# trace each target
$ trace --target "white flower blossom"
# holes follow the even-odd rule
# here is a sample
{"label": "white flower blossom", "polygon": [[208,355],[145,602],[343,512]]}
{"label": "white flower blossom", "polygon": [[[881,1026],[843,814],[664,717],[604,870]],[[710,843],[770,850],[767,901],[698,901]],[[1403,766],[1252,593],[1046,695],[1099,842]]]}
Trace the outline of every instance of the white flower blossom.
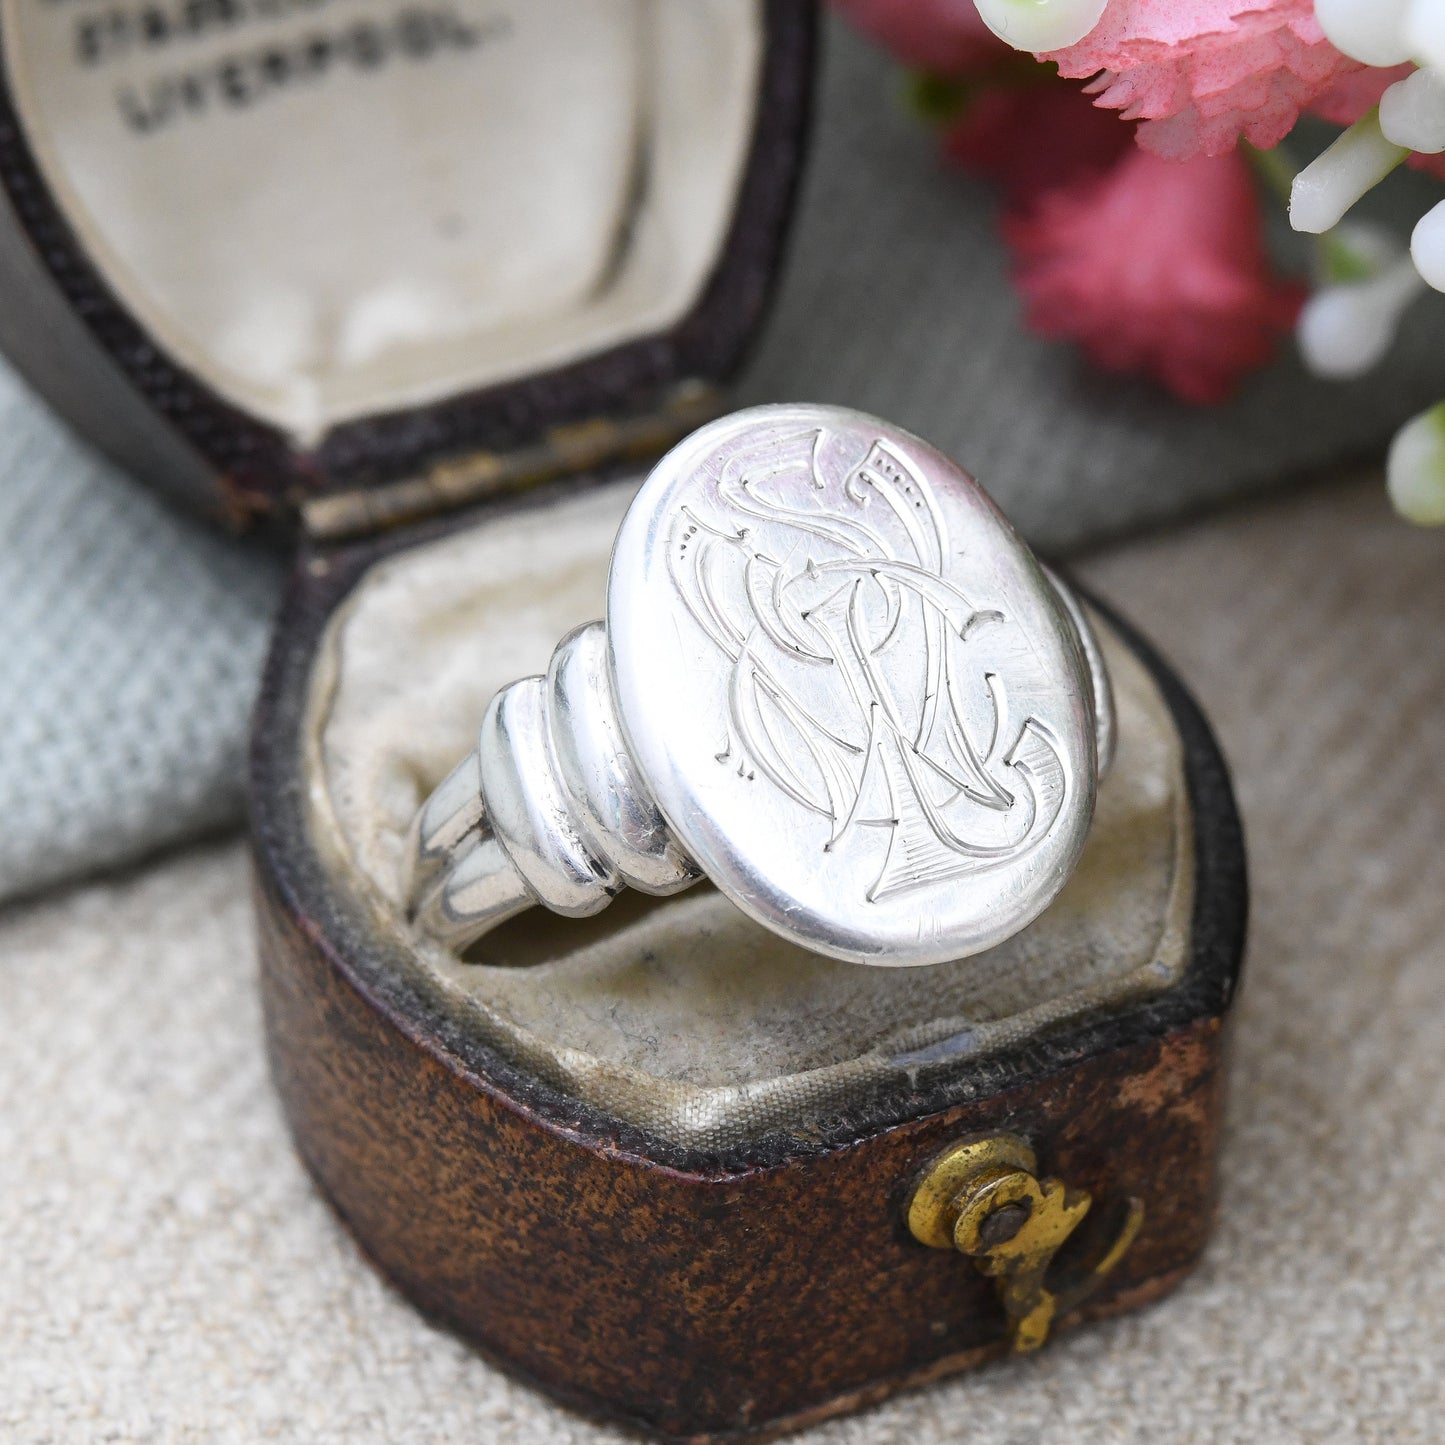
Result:
{"label": "white flower blossom", "polygon": [[[1316,15],[1329,40],[1344,53],[1370,66],[1391,66],[1413,60],[1419,68],[1386,89],[1378,108],[1352,126],[1294,179],[1289,218],[1298,231],[1329,233],[1348,209],[1412,151],[1428,154],[1445,152],[1445,0],[1315,0]],[[1341,378],[1362,374],[1385,355],[1406,309],[1428,286],[1445,292],[1445,201],[1440,201],[1414,226],[1409,255],[1377,260],[1349,279],[1327,281],[1302,309],[1296,333],[1304,360],[1319,375]],[[1387,460],[1387,490],[1398,512],[1420,524],[1445,525],[1445,406],[1444,402],[1411,420],[1394,438]],[[1326,239],[1348,246],[1345,227]]]}
{"label": "white flower blossom", "polygon": [[[1378,108],[1345,130],[1327,150],[1297,174],[1291,187],[1290,220],[1296,230],[1320,235],[1337,225],[1347,210],[1412,152],[1435,153],[1445,152],[1445,70],[1424,66],[1387,88]],[[1445,48],[1445,0],[1316,0],[1316,15],[1334,44],[1370,64],[1392,64],[1390,57],[1425,53],[1416,44],[1418,37],[1436,35]],[[1445,203],[1440,203],[1419,220],[1412,237],[1411,253],[1421,276],[1435,289],[1445,291]]]}
{"label": "white flower blossom", "polygon": [[1370,66],[1388,67],[1411,60],[1445,71],[1445,7],[1437,0],[1315,0],[1316,19],[1332,44],[1345,54]]}
{"label": "white flower blossom", "polygon": [[1430,155],[1445,151],[1445,77],[1433,69],[1418,69],[1390,86],[1382,96],[1379,107],[1380,128],[1387,140],[1410,150]]}
{"label": "white flower blossom", "polygon": [[1412,0],[1404,24],[1404,34],[1412,55],[1420,63],[1445,72],[1445,7],[1437,0]]}
{"label": "white flower blossom", "polygon": [[1445,201],[1441,201],[1421,218],[1414,229],[1411,241],[1411,256],[1420,274],[1429,285],[1439,291],[1445,291]]}
{"label": "white flower blossom", "polygon": [[1412,0],[1315,0],[1316,17],[1328,40],[1343,53],[1368,65],[1384,67],[1393,66],[1413,58],[1405,30]]}
{"label": "white flower blossom", "polygon": [[1330,230],[1362,196],[1406,159],[1407,151],[1383,136],[1377,111],[1372,111],[1341,134],[1324,153],[1298,173],[1293,182],[1290,200],[1290,221],[1295,230],[1316,234]]}
{"label": "white flower blossom", "polygon": [[1107,0],[974,0],[979,14],[990,30],[1016,49],[1037,53],[1064,48],[1080,41],[1096,26],[1104,11]]}
{"label": "white flower blossom", "polygon": [[1301,310],[1296,333],[1302,357],[1309,369],[1319,376],[1335,380],[1353,379],[1365,374],[1381,361],[1395,339],[1401,317],[1425,287],[1410,257],[1398,240],[1378,227],[1343,226],[1329,237],[1334,255],[1345,258],[1354,274],[1347,280],[1326,280]]}
{"label": "white flower blossom", "polygon": [[1394,506],[1406,519],[1421,525],[1445,525],[1445,401],[1410,420],[1397,434],[1389,451],[1386,468],[1387,489]]}

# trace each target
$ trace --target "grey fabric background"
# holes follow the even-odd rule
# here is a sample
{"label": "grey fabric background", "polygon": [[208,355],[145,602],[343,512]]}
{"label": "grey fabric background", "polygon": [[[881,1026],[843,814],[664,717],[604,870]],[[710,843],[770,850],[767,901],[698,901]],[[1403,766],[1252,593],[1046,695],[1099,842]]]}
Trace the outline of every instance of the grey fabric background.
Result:
{"label": "grey fabric background", "polygon": [[[898,105],[899,79],[891,64],[834,25],[822,80],[815,151],[776,312],[739,389],[739,401],[810,399],[850,403],[892,418],[959,456],[1037,543],[1059,552],[1377,451],[1396,423],[1445,393],[1440,298],[1419,309],[1387,368],[1346,392],[1309,381],[1290,355],[1249,383],[1235,404],[1207,411],[1179,407],[1145,384],[1092,377],[1067,350],[1023,332],[985,190],[941,168],[926,137]],[[218,538],[163,508],[72,440],[0,364],[0,873],[0,898],[26,892],[86,870],[120,862],[239,817],[244,728],[282,570],[282,559]],[[1401,202],[1403,215],[1424,209],[1417,195]]]}
{"label": "grey fabric background", "polygon": [[0,821],[0,897],[18,893],[182,839],[239,818],[245,726],[265,648],[283,561],[212,535],[191,519],[180,517],[80,446],[0,365]]}

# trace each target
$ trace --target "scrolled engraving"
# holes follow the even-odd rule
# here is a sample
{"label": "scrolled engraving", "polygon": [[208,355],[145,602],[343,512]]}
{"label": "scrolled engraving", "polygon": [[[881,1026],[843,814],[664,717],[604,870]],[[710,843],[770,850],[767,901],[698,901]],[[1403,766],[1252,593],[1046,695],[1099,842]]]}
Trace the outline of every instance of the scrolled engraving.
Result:
{"label": "scrolled engraving", "polygon": [[668,569],[687,611],[728,660],[726,739],[714,756],[744,779],[765,780],[822,823],[818,846],[830,853],[872,831],[878,836],[869,902],[1021,859],[1048,837],[1075,783],[1050,725],[1031,709],[1011,709],[1010,678],[976,656],[979,636],[1008,622],[1003,609],[959,586],[944,517],[926,480],[885,439],[875,439],[860,462],[847,469],[825,463],[825,431],[813,428],[732,452],[711,484],[675,509],[668,534]]}

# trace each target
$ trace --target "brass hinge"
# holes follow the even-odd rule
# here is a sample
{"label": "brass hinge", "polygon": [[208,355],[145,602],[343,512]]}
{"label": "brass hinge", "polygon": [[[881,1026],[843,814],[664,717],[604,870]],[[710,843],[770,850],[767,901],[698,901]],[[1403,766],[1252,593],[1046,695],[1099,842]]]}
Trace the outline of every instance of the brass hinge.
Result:
{"label": "brass hinge", "polygon": [[1058,1179],[1039,1177],[1035,1152],[1025,1141],[1009,1134],[954,1145],[929,1165],[911,1192],[906,1209],[908,1228],[920,1243],[939,1249],[956,1249],[972,1259],[980,1271],[996,1279],[996,1291],[1007,1317],[1012,1348],[1017,1352],[1033,1351],[1045,1342],[1054,1319],[1078,1306],[1099,1287],[1128,1251],[1141,1229],[1145,1209],[1137,1198],[1124,1201],[1124,1218],[1108,1243],[1063,1282],[1046,1283],[1054,1259],[1088,1213],[1093,1199],[1087,1191],[1070,1188]]}
{"label": "brass hinge", "polygon": [[476,452],[439,462],[423,474],[380,485],[309,498],[300,505],[302,521],[307,536],[320,540],[342,540],[362,536],[508,492],[626,460],[651,462],[677,440],[720,413],[722,403],[718,390],[702,382],[686,382],[676,388],[660,411],[627,418],[595,418],[552,428],[535,444],[506,452]]}

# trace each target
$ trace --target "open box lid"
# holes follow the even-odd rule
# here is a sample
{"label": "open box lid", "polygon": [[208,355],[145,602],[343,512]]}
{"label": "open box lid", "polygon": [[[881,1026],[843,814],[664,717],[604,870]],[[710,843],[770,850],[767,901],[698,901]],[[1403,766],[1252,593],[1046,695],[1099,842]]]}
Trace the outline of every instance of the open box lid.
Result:
{"label": "open box lid", "polygon": [[353,534],[545,475],[659,450],[701,419],[758,325],[775,271],[803,150],[815,17],[807,0],[352,0],[190,0],[120,0],[106,7],[0,0],[0,348],[84,435],[145,481],[234,525]]}

